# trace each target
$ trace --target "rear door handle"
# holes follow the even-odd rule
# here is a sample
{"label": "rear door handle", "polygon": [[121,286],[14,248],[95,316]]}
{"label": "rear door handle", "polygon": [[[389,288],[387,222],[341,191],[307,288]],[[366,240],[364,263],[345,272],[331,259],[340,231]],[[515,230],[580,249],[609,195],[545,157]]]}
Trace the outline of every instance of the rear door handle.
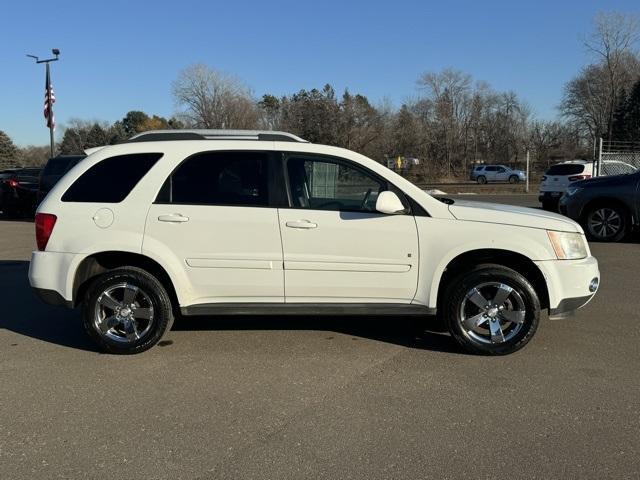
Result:
{"label": "rear door handle", "polygon": [[286,226],[290,228],[305,229],[310,229],[317,228],[317,223],[314,223],[307,220],[298,220],[296,221],[288,221],[286,222]]}
{"label": "rear door handle", "polygon": [[187,222],[190,218],[177,213],[175,214],[170,214],[162,215],[158,216],[158,220],[162,222],[181,223]]}

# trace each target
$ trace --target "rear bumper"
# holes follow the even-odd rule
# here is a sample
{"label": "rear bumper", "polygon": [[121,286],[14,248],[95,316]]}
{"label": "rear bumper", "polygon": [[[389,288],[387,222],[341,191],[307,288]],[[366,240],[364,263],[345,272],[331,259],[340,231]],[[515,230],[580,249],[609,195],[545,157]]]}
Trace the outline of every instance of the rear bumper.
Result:
{"label": "rear bumper", "polygon": [[63,296],[58,292],[54,290],[43,289],[31,287],[33,291],[36,295],[41,301],[47,304],[57,306],[66,306],[72,308],[73,306],[71,301],[65,300]]}
{"label": "rear bumper", "polygon": [[[52,303],[48,300],[54,301],[56,305],[61,304],[72,304],[73,276],[69,274],[71,271],[72,264],[76,256],[70,253],[48,252],[33,251],[28,274],[30,284],[38,296],[46,303]],[[61,297],[62,303],[54,299],[57,296]]]}
{"label": "rear bumper", "polygon": [[563,194],[563,192],[555,191],[540,191],[539,194],[538,198],[539,202],[547,202],[551,203],[551,202],[555,203],[559,202],[559,201]]}

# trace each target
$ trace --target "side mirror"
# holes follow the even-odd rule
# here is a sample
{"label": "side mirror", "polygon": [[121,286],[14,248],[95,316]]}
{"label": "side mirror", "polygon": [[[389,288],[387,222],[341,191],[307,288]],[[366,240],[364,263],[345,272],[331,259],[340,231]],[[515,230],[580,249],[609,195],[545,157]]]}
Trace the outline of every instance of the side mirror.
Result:
{"label": "side mirror", "polygon": [[382,191],[378,196],[376,202],[376,210],[381,213],[388,214],[400,214],[405,212],[405,207],[395,193],[391,191]]}

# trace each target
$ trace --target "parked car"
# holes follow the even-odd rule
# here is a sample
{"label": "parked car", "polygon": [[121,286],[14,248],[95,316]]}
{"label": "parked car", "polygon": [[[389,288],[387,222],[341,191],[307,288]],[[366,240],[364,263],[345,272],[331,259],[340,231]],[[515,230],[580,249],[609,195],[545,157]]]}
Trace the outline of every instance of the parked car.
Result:
{"label": "parked car", "polygon": [[588,237],[596,241],[621,241],[634,228],[639,225],[640,203],[640,171],[633,174],[598,177],[573,183],[568,187],[566,193],[560,198],[559,209],[561,213],[581,223]]}
{"label": "parked car", "polygon": [[37,168],[17,168],[0,172],[0,210],[6,216],[11,217],[30,216],[34,214],[36,203],[36,196],[41,169]]}
{"label": "parked car", "polygon": [[[584,160],[573,160],[556,164],[550,167],[541,178],[538,201],[542,203],[542,208],[546,210],[555,211],[558,206],[558,201],[565,192],[568,186],[574,182],[588,179],[593,176],[593,162]],[[602,165],[600,175],[604,176],[626,174],[637,172],[637,168],[625,162],[617,161],[604,161]]]}
{"label": "parked car", "polygon": [[535,334],[542,309],[549,309],[550,316],[562,316],[588,303],[599,286],[599,271],[579,224],[563,216],[510,206],[435,199],[379,163],[347,149],[311,144],[291,134],[275,132],[176,130],[140,133],[128,142],[95,150],[56,184],[38,208],[36,219],[37,250],[32,255],[28,279],[38,295],[47,303],[81,306],[84,326],[90,337],[104,350],[115,353],[137,353],[154,346],[171,326],[175,315],[258,314],[355,314],[441,316],[456,342],[470,352],[495,355],[511,353],[523,347]]}
{"label": "parked car", "polygon": [[87,157],[85,155],[59,155],[49,159],[44,168],[40,177],[39,187],[37,197],[39,203],[57,182],[61,177],[81,160]]}
{"label": "parked car", "polygon": [[503,182],[516,183],[526,180],[526,173],[521,170],[514,170],[509,167],[502,165],[478,165],[471,171],[470,179],[480,184],[485,184],[489,182]]}

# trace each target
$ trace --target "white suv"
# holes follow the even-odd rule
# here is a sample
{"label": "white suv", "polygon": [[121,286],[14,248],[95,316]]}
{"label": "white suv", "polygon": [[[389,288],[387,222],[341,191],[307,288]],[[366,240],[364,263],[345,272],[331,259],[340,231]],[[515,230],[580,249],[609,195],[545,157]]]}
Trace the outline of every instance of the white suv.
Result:
{"label": "white suv", "polygon": [[[571,183],[583,180],[590,179],[593,175],[593,161],[579,160],[572,160],[552,165],[541,178],[538,200],[541,202],[543,209],[552,211],[557,209],[558,203],[560,199],[564,194]],[[633,173],[637,171],[636,167],[625,162],[614,160],[604,160],[602,164],[599,176],[621,175]]]}
{"label": "white suv", "polygon": [[526,208],[437,200],[375,161],[348,150],[309,143],[288,133],[270,132],[192,130],[142,133],[125,143],[94,150],[59,181],[38,208],[36,219],[37,250],[33,254],[28,275],[32,286],[46,303],[81,306],[86,331],[104,350],[115,353],[141,353],[158,342],[172,324],[175,315],[258,314],[314,314],[441,315],[455,340],[470,352],[503,355],[523,347],[535,333],[541,309],[550,309],[551,316],[561,316],[588,303],[598,287],[599,271],[580,226],[567,218]]}

